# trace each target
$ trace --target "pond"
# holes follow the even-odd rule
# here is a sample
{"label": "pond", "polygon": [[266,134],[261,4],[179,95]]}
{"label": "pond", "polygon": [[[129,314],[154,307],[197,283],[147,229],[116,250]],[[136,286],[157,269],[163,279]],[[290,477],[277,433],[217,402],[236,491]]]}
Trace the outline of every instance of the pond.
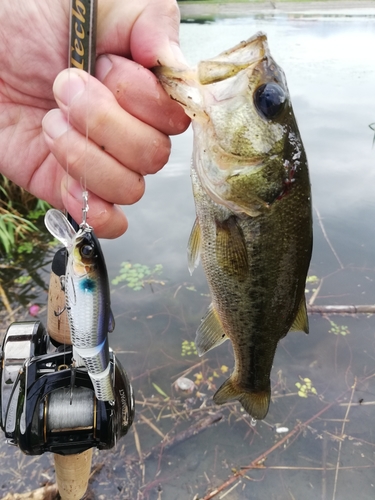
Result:
{"label": "pond", "polygon": [[[372,315],[310,315],[310,334],[290,333],[279,343],[272,372],[272,400],[268,416],[254,427],[237,402],[218,408],[211,398],[234,364],[229,341],[199,359],[192,346],[196,329],[211,300],[201,266],[190,276],[187,268],[186,245],[195,216],[189,170],[192,147],[192,129],[173,139],[173,151],[168,165],[155,176],[146,179],[146,195],[137,205],[125,208],[130,228],[119,240],[102,242],[111,281],[119,275],[122,262],[129,262],[144,286],[139,291],[126,285],[126,281],[111,286],[116,328],[109,340],[131,378],[136,397],[136,419],[132,429],[113,451],[94,454],[95,471],[90,488],[92,498],[133,499],[202,499],[230,478],[235,479],[214,498],[239,499],[333,499],[372,498],[375,493],[375,321]],[[241,17],[197,20],[188,17],[181,27],[181,46],[190,64],[217,54],[260,31],[267,33],[272,55],[285,72],[296,116],[309,161],[314,211],[314,250],[306,290],[309,305],[375,305],[375,202],[374,133],[368,126],[375,121],[374,89],[375,79],[375,10],[289,13],[274,11],[246,13],[246,6]],[[30,490],[53,478],[52,457],[26,457],[4,443],[2,437],[0,483],[2,493]],[[182,375],[194,381],[198,388],[191,396],[182,395],[173,384]],[[207,417],[220,421],[209,426]],[[200,429],[198,434],[189,438],[188,433]],[[246,470],[242,477],[234,477],[235,473]]]}

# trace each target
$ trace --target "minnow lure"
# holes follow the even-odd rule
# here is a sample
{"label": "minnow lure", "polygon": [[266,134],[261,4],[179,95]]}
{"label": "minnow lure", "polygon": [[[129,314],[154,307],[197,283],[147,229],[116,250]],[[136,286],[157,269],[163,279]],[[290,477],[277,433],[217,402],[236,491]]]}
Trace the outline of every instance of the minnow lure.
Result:
{"label": "minnow lure", "polygon": [[51,209],[45,215],[45,224],[50,233],[66,247],[68,255],[64,284],[65,292],[66,307],[73,347],[73,355],[77,366],[85,365],[92,381],[97,399],[105,401],[114,401],[113,382],[109,353],[108,332],[114,330],[114,321],[110,306],[110,294],[107,271],[103,254],[99,242],[90,226],[82,223],[77,233],[65,216],[59,210]]}

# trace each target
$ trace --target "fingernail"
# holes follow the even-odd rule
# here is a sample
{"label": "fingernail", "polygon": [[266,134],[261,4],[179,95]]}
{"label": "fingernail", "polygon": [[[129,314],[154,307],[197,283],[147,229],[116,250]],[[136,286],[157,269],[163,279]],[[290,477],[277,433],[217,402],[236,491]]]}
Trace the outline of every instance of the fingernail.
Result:
{"label": "fingernail", "polygon": [[85,90],[86,82],[78,75],[74,69],[68,69],[59,73],[55,80],[53,87],[53,91],[56,99],[60,101],[64,104],[68,106],[72,101],[76,97],[80,94]]}
{"label": "fingernail", "polygon": [[65,117],[62,112],[58,109],[53,109],[46,114],[43,119],[42,122],[43,131],[52,139],[56,139],[61,136],[65,133],[71,128]]}
{"label": "fingernail", "polygon": [[95,75],[98,80],[102,82],[103,82],[105,78],[111,69],[113,65],[113,64],[109,57],[105,55],[103,55],[98,58],[96,62]]}

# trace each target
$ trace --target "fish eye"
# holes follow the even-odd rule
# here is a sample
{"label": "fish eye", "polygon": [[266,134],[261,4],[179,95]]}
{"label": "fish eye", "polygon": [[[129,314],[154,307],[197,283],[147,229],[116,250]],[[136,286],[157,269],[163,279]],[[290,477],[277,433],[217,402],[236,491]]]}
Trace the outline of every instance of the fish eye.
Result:
{"label": "fish eye", "polygon": [[90,245],[86,244],[82,246],[80,250],[81,256],[85,258],[90,258],[94,256],[94,247]]}
{"label": "fish eye", "polygon": [[285,104],[286,98],[284,90],[277,84],[273,82],[260,85],[254,93],[254,103],[257,110],[259,114],[263,117],[268,120],[272,120],[278,116],[283,109]]}

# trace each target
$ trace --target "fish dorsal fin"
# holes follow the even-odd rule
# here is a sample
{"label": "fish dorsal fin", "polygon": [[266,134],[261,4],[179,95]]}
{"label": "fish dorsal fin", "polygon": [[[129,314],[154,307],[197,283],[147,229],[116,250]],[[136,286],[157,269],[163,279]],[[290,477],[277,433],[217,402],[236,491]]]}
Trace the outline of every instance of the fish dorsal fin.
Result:
{"label": "fish dorsal fin", "polygon": [[196,333],[195,343],[199,357],[200,356],[215,347],[223,343],[228,338],[224,331],[222,324],[214,307],[211,303]]}
{"label": "fish dorsal fin", "polygon": [[302,331],[306,333],[309,333],[309,328],[307,311],[306,304],[305,296],[303,296],[296,316],[292,325],[290,329],[290,331]]}
{"label": "fish dorsal fin", "polygon": [[233,215],[223,222],[216,221],[216,255],[219,266],[228,274],[236,275],[238,277],[245,277],[248,272],[248,257],[246,245],[242,231]]}
{"label": "fish dorsal fin", "polygon": [[201,231],[198,219],[196,218],[189,238],[187,251],[188,255],[188,268],[191,275],[193,274],[194,269],[198,266],[199,262],[200,255],[201,241]]}

